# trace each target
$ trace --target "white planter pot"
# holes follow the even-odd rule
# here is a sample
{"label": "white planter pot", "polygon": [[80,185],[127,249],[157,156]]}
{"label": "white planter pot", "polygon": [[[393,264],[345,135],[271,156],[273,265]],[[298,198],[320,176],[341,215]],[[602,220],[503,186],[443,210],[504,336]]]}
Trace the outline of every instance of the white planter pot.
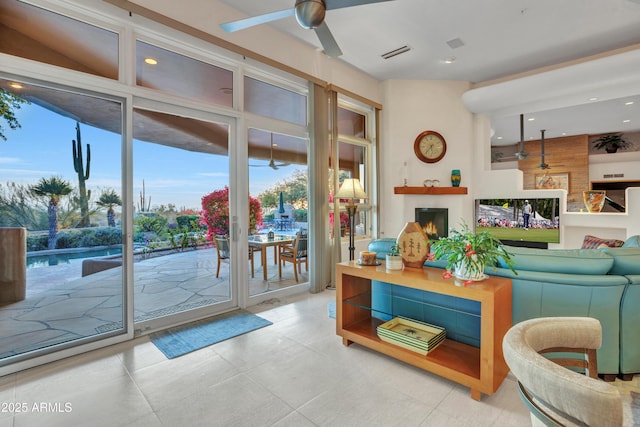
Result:
{"label": "white planter pot", "polygon": [[469,280],[478,281],[486,279],[488,276],[484,274],[484,267],[477,269],[480,271],[472,271],[471,269],[467,269],[467,266],[461,263],[454,266],[454,276],[459,279],[464,280]]}
{"label": "white planter pot", "polygon": [[386,255],[386,269],[389,270],[402,270],[404,266],[402,260],[402,256],[398,255]]}

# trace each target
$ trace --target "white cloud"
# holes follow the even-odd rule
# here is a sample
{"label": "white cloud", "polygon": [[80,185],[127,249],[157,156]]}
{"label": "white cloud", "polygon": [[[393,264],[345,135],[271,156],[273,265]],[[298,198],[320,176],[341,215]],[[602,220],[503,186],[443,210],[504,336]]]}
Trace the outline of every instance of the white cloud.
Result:
{"label": "white cloud", "polygon": [[16,164],[21,163],[21,160],[19,158],[13,157],[0,157],[0,164]]}

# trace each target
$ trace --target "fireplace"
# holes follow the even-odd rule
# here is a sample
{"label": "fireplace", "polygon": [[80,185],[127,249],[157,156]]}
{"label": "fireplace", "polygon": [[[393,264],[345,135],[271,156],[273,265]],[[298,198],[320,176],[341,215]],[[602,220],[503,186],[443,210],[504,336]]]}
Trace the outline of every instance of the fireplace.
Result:
{"label": "fireplace", "polygon": [[448,208],[415,208],[415,222],[418,222],[421,226],[424,232],[430,240],[436,240],[442,237],[448,237]]}

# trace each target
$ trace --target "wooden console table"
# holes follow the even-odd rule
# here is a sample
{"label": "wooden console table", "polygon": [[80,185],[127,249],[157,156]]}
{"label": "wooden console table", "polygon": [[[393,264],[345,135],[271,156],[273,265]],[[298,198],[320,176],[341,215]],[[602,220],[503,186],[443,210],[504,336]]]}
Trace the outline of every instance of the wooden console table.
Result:
{"label": "wooden console table", "polygon": [[[357,343],[469,387],[473,399],[480,400],[482,393],[490,395],[496,391],[509,371],[502,354],[502,338],[511,326],[512,312],[512,288],[510,279],[491,277],[483,281],[463,286],[456,285],[455,279],[442,279],[443,270],[431,268],[407,268],[397,271],[386,271],[384,262],[379,266],[361,266],[352,261],[337,264],[336,303],[337,335],[342,336],[344,346]],[[481,302],[480,323],[480,348],[454,341],[448,338],[426,356],[383,341],[377,335],[376,328],[385,321],[371,316],[371,284],[372,280]]]}

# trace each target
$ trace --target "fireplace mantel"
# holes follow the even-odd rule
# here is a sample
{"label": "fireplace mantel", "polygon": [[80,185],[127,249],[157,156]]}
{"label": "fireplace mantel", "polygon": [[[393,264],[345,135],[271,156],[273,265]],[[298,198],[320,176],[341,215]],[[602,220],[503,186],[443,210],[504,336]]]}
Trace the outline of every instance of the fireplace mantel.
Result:
{"label": "fireplace mantel", "polygon": [[467,187],[428,187],[420,186],[422,187],[412,186],[401,186],[399,187],[394,187],[394,194],[413,194],[434,195],[438,195],[467,194],[468,192]]}

